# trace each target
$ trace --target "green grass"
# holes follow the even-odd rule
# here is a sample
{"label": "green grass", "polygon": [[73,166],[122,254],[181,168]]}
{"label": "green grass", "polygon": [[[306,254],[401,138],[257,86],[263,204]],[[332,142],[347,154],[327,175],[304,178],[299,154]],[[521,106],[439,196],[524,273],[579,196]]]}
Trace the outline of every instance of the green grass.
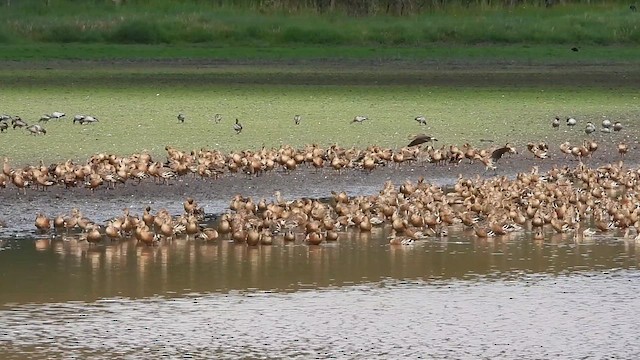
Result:
{"label": "green grass", "polygon": [[309,8],[291,11],[256,6],[254,1],[234,6],[227,2],[219,6],[214,2],[180,1],[133,2],[117,7],[106,1],[95,2],[53,1],[50,7],[44,6],[44,1],[26,1],[2,8],[0,19],[3,25],[0,43],[19,42],[134,44],[206,44],[219,47],[265,47],[320,46],[380,47],[421,47],[436,43],[473,45],[484,44],[542,44],[594,46],[613,45],[636,45],[640,43],[640,25],[638,13],[630,12],[627,2],[612,2],[589,5],[577,4],[547,8],[527,4],[515,7],[447,6],[435,9],[427,7],[408,16],[393,16],[376,11],[372,16],[353,17],[342,11],[320,14]]}
{"label": "green grass", "polygon": [[[471,83],[467,86],[389,85],[290,85],[246,84],[230,82],[193,84],[176,78],[166,83],[158,72],[146,77],[147,82],[102,85],[89,77],[77,82],[70,73],[53,71],[49,82],[13,83],[0,93],[1,113],[17,114],[31,124],[42,114],[57,111],[67,112],[68,119],[46,123],[47,136],[30,136],[23,130],[13,130],[0,134],[0,156],[7,156],[15,163],[30,163],[59,161],[70,158],[80,161],[99,151],[126,155],[144,150],[163,157],[166,144],[183,149],[213,148],[226,151],[280,146],[287,143],[296,146],[312,143],[362,147],[373,144],[396,148],[406,145],[409,133],[426,132],[437,136],[444,145],[468,142],[481,146],[480,139],[492,139],[498,144],[514,140],[519,146],[528,141],[547,139],[551,134],[550,120],[555,114],[599,122],[603,116],[625,122],[628,134],[634,131],[633,120],[640,115],[637,91],[633,88],[617,88],[613,91],[606,87],[485,87]],[[98,117],[101,121],[94,125],[71,125],[73,114],[90,114]],[[429,126],[421,128],[413,119],[418,113],[428,116]],[[359,114],[368,115],[372,120],[361,124],[350,124],[350,119]],[[231,125],[239,117],[245,128],[241,135],[235,135]],[[570,140],[582,140],[582,129],[576,129],[573,135],[561,133]],[[216,126],[210,121],[215,113],[223,113],[224,121]],[[180,112],[186,113],[187,121],[180,125],[175,116]],[[293,126],[294,114],[303,115],[301,126]],[[69,86],[56,86],[54,79]]]}

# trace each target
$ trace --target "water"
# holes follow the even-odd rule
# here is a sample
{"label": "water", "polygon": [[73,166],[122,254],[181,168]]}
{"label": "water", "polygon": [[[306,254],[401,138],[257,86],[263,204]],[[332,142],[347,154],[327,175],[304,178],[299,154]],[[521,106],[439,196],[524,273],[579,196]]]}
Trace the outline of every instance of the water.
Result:
{"label": "water", "polygon": [[519,237],[479,241],[455,230],[447,241],[423,241],[411,246],[389,246],[382,229],[370,235],[345,233],[338,243],[313,248],[299,243],[250,248],[223,241],[213,244],[183,240],[151,248],[136,245],[133,241],[91,247],[73,239],[38,239],[4,240],[0,252],[0,358],[177,358],[444,358],[638,358],[640,351],[636,336],[640,329],[640,307],[636,297],[640,290],[640,256],[633,241],[602,237],[584,246],[554,236],[541,245]]}

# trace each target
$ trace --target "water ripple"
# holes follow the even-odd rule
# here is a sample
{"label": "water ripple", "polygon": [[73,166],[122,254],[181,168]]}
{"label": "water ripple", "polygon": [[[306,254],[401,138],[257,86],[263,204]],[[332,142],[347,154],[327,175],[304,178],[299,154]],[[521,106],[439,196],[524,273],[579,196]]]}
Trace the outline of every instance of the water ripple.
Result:
{"label": "water ripple", "polygon": [[144,299],[112,298],[87,303],[79,302],[16,305],[0,312],[0,357],[7,359],[22,358],[27,352],[30,358],[90,358],[94,359],[167,357],[174,358],[267,358],[271,359],[346,358],[492,358],[511,359],[534,358],[635,358],[640,355],[640,346],[635,336],[640,330],[637,295],[640,290],[640,274],[635,270],[576,273],[565,276],[526,274],[517,281],[484,279],[473,281],[426,282],[385,279],[378,282],[338,288],[317,289],[290,293],[255,292],[241,293],[194,293],[173,298],[157,297]]}

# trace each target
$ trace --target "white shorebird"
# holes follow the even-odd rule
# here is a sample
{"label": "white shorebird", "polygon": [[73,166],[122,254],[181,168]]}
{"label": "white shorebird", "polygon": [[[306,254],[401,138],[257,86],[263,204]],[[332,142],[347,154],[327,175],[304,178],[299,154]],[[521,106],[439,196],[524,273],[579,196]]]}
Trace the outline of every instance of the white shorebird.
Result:
{"label": "white shorebird", "polygon": [[48,116],[53,119],[59,119],[65,116],[66,114],[62,112],[57,112],[57,111],[52,113]]}
{"label": "white shorebird", "polygon": [[85,116],[84,119],[81,120],[81,124],[87,124],[94,123],[99,121],[96,117],[92,116],[88,115],[90,116]]}
{"label": "white shorebird", "polygon": [[589,135],[596,131],[596,128],[594,124],[590,122],[586,123],[585,132],[588,136]]}
{"label": "white shorebird", "polygon": [[361,123],[369,119],[368,118],[368,117],[360,115],[354,117],[351,123]]}
{"label": "white shorebird", "polygon": [[427,124],[426,119],[427,118],[423,115],[419,115],[417,116],[413,119],[421,125],[425,125]]}

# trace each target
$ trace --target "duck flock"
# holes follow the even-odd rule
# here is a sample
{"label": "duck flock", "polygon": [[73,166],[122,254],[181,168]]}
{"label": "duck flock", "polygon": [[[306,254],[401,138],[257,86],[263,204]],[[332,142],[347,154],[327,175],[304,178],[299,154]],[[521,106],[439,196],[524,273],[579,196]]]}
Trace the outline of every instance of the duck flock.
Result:
{"label": "duck flock", "polygon": [[[140,216],[126,211],[110,220],[106,226],[97,224],[74,209],[66,216],[60,215],[52,219],[43,214],[37,216],[35,224],[39,231],[68,232],[78,228],[89,243],[134,238],[149,246],[181,236],[208,241],[226,239],[254,246],[271,244],[274,240],[293,241],[302,239],[312,245],[337,240],[340,232],[353,228],[367,233],[375,227],[391,227],[390,245],[405,245],[424,239],[447,236],[451,227],[467,228],[480,239],[517,233],[529,234],[534,240],[543,240],[546,232],[562,233],[577,241],[584,241],[597,232],[623,231],[625,237],[638,236],[640,208],[639,170],[627,169],[622,161],[629,148],[625,143],[617,144],[620,163],[592,169],[584,163],[600,147],[593,137],[577,144],[563,143],[558,148],[565,157],[575,157],[579,164],[574,168],[554,166],[547,174],[540,174],[536,166],[531,172],[518,173],[513,180],[504,176],[488,178],[459,178],[453,187],[446,189],[430,184],[422,178],[415,183],[407,181],[399,186],[387,181],[377,195],[349,197],[345,192],[335,193],[330,201],[303,199],[286,201],[278,194],[272,202],[262,198],[258,201],[238,195],[232,199],[228,212],[220,216],[214,224],[203,225],[204,210],[191,198],[184,202],[185,213],[174,217],[163,209],[153,212],[148,206]],[[298,148],[287,145],[276,148],[225,153],[211,149],[185,151],[166,146],[166,160],[159,161],[146,152],[128,156],[100,153],[79,164],[69,160],[48,165],[13,167],[6,157],[0,175],[0,189],[11,184],[24,194],[30,187],[44,191],[53,185],[68,189],[84,187],[92,191],[125,186],[129,182],[152,181],[156,184],[167,184],[174,178],[190,175],[213,180],[223,176],[259,176],[271,171],[291,172],[303,168],[322,171],[327,168],[338,173],[349,170],[372,171],[379,167],[418,163],[454,166],[471,166],[478,162],[486,171],[496,170],[502,157],[520,154],[513,144],[478,149],[469,144],[435,147],[435,136],[420,134],[411,137],[408,144],[398,149],[370,146],[363,149],[341,147],[336,144],[325,147],[313,144]],[[530,157],[539,161],[549,158],[552,151],[544,141],[526,145]],[[602,133],[622,131],[622,123],[602,122]],[[19,118],[3,117],[2,123],[12,122],[14,128],[20,127]],[[82,124],[98,122],[91,116],[73,120]],[[597,131],[590,121],[585,128],[585,134],[590,135]],[[42,122],[62,118],[65,114],[55,112]],[[361,123],[369,119],[365,116],[356,116],[351,123]],[[242,126],[237,119],[233,129],[240,135]],[[565,126],[576,126],[576,120],[568,117]],[[421,125],[427,124],[423,115],[414,119]],[[554,129],[561,125],[557,116],[551,124]],[[293,122],[300,125],[301,117],[296,114]],[[183,123],[187,117],[181,113],[177,119]],[[219,122],[223,117],[217,113],[213,120]]]}
{"label": "duck flock", "polygon": [[[95,191],[100,188],[114,188],[132,181],[139,185],[142,181],[152,181],[156,184],[169,184],[172,179],[189,175],[207,179],[217,179],[224,176],[236,176],[240,173],[249,176],[259,176],[269,172],[277,171],[288,173],[301,169],[313,169],[320,172],[327,168],[338,173],[354,169],[369,172],[379,167],[398,166],[408,163],[460,166],[471,166],[475,163],[481,164],[486,171],[496,170],[502,156],[518,154],[517,148],[509,143],[499,147],[477,148],[467,143],[460,146],[452,145],[436,148],[431,145],[423,146],[424,142],[438,140],[420,133],[407,146],[397,149],[370,146],[363,149],[342,147],[336,144],[326,147],[313,144],[298,148],[287,145],[269,149],[264,147],[257,151],[244,151],[225,153],[218,150],[206,149],[184,151],[166,145],[166,159],[160,162],[148,153],[136,153],[129,156],[101,153],[91,156],[85,163],[76,163],[70,160],[59,163],[32,165],[17,167],[12,166],[9,159],[5,156],[0,177],[0,190],[11,184],[24,194],[31,188],[44,191],[53,186],[63,187],[67,189],[82,187]],[[572,156],[581,162],[598,150],[599,144],[594,140],[586,140],[581,144],[562,143],[559,148],[565,157]],[[544,142],[526,144],[531,158],[543,160],[549,157],[549,146]],[[627,152],[628,146],[621,142],[617,147],[622,159]]]}
{"label": "duck flock", "polygon": [[398,186],[388,181],[376,195],[350,197],[346,192],[332,192],[332,197],[327,201],[304,198],[286,201],[277,192],[273,200],[249,198],[238,194],[230,201],[229,210],[212,223],[202,224],[204,211],[192,197],[184,202],[184,213],[173,217],[164,208],[154,212],[147,206],[142,214],[133,214],[128,210],[108,221],[106,226],[97,224],[86,217],[77,209],[72,209],[69,215],[60,215],[52,219],[43,214],[38,214],[34,223],[39,232],[50,232],[52,225],[56,234],[65,234],[77,229],[83,233],[82,238],[92,243],[133,239],[148,245],[171,241],[180,237],[209,241],[228,240],[249,246],[270,245],[276,242],[304,241],[311,246],[338,240],[341,232],[352,230],[366,233],[377,227],[386,227],[390,230],[389,243],[393,245],[409,245],[421,240],[446,238],[452,229],[467,230],[479,239],[518,235],[542,242],[549,233],[563,234],[568,240],[583,243],[591,241],[594,235],[607,233],[640,240],[640,169],[628,169],[621,163],[592,169],[581,164],[572,169],[555,167],[542,175],[535,166],[530,172],[518,173],[513,180],[504,176],[489,178],[465,178],[460,176],[452,187],[444,188],[428,183],[422,177],[416,182],[406,181]]}

